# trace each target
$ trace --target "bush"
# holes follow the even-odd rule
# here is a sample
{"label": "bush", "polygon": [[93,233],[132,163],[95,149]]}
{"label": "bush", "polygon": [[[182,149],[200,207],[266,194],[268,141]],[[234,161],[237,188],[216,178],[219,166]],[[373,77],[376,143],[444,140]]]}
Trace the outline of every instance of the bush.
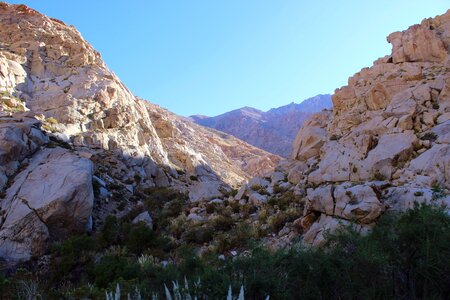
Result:
{"label": "bush", "polygon": [[182,214],[176,218],[172,220],[171,220],[169,228],[170,233],[176,237],[176,238],[180,238],[182,234],[185,230],[186,228],[187,218],[185,214]]}
{"label": "bush", "polygon": [[423,140],[428,140],[433,142],[437,140],[438,136],[433,132],[428,132],[424,134],[421,138]]}
{"label": "bush", "polygon": [[106,255],[101,258],[100,262],[96,265],[94,273],[95,275],[95,281],[98,286],[104,288],[108,287],[111,283],[115,283],[120,278],[127,280],[133,279],[137,279],[139,276],[139,267],[138,263],[126,257],[122,257],[110,255]]}
{"label": "bush", "polygon": [[251,185],[251,190],[252,190],[262,195],[270,195],[267,190],[266,187],[265,187],[261,185],[253,185],[252,187]]}
{"label": "bush", "polygon": [[188,196],[177,191],[167,188],[153,188],[143,191],[139,195],[145,198],[144,205],[146,209],[150,212],[153,218],[157,228],[163,228],[167,227],[170,223],[172,219],[177,218],[183,212],[183,208],[187,201]]}
{"label": "bush", "polygon": [[58,124],[58,121],[53,117],[48,117],[50,118],[46,118],[45,121],[46,122],[52,125],[54,125]]}
{"label": "bush", "polygon": [[131,227],[127,237],[125,245],[130,252],[137,255],[141,254],[144,250],[155,247],[159,245],[159,239],[153,231],[153,230],[149,228],[146,224],[141,223]]}
{"label": "bush", "polygon": [[249,224],[243,222],[237,224],[230,230],[226,232],[220,232],[216,234],[214,241],[214,251],[218,253],[223,253],[223,252],[239,248],[243,248],[247,246],[249,242],[257,236],[258,232]]}
{"label": "bush", "polygon": [[198,226],[191,229],[187,230],[184,234],[183,238],[188,242],[196,243],[197,244],[201,244],[206,243],[212,240],[213,236],[213,230],[211,227],[207,226]]}
{"label": "bush", "polygon": [[106,218],[101,231],[100,230],[98,241],[99,239],[99,246],[105,248],[111,245],[116,245],[120,243],[124,238],[121,225],[118,219],[114,216],[111,215]]}
{"label": "bush", "polygon": [[[327,243],[321,248],[304,248],[298,245],[275,251],[270,251],[259,246],[252,248],[247,252],[240,251],[249,248],[244,246],[255,238],[255,231],[249,223],[239,223],[226,232],[217,232],[214,243],[215,250],[226,255],[225,261],[217,259],[217,253],[202,258],[195,256],[193,244],[180,247],[174,263],[162,267],[157,257],[153,256],[147,263],[139,264],[137,257],[141,253],[152,251],[164,251],[165,244],[158,241],[161,237],[144,226],[134,226],[123,224],[114,218],[109,218],[97,239],[111,243],[125,244],[127,248],[115,246],[94,255],[96,240],[85,235],[71,238],[52,248],[52,270],[59,270],[58,276],[40,277],[48,279],[38,283],[47,291],[41,298],[93,298],[102,297],[105,289],[113,290],[118,282],[123,288],[123,295],[137,287],[141,290],[144,299],[151,298],[152,291],[163,294],[162,284],[170,284],[173,280],[182,283],[187,276],[191,289],[201,298],[216,299],[225,296],[230,285],[235,293],[244,284],[246,299],[263,299],[268,295],[273,299],[447,299],[450,294],[450,217],[443,208],[422,204],[402,214],[385,213],[371,232],[361,236],[356,230],[357,226],[351,225],[333,234],[327,234]],[[0,295],[7,298],[16,295],[15,287],[21,282],[36,282],[36,275],[18,270],[14,275],[0,277]],[[207,226],[198,226],[184,233],[185,239],[200,244],[211,240],[215,229]],[[297,216],[298,210],[290,208],[283,213],[283,222]],[[231,259],[226,251],[238,248],[241,254]],[[202,282],[196,285],[192,282]]]}
{"label": "bush", "polygon": [[89,252],[94,251],[96,247],[95,242],[92,238],[86,235],[81,235],[79,236],[74,236],[59,244],[54,245],[52,251],[54,258],[51,265],[51,271],[54,279],[59,280],[67,276],[72,276],[78,279],[81,275],[80,272],[74,272],[74,270],[77,266],[90,264],[92,258],[89,254]]}
{"label": "bush", "polygon": [[177,202],[185,203],[188,198],[186,194],[183,194],[175,190],[168,188],[160,187],[158,188],[150,188],[140,192],[139,194],[145,199],[145,205],[148,211],[153,211],[161,210],[165,203],[174,201]]}
{"label": "bush", "polygon": [[214,230],[219,231],[227,231],[231,229],[233,227],[234,223],[234,222],[231,216],[228,216],[220,215],[213,219],[212,224]]}

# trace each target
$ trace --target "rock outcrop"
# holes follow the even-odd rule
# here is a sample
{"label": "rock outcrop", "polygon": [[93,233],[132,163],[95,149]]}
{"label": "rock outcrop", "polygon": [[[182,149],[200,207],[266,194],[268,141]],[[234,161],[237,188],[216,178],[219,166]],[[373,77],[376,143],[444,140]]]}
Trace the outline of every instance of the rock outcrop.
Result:
{"label": "rock outcrop", "polygon": [[58,20],[47,17],[24,5],[11,5],[1,2],[0,8],[0,259],[11,261],[26,260],[45,252],[50,241],[63,239],[72,234],[98,228],[106,216],[112,213],[121,215],[117,207],[125,207],[125,212],[133,209],[145,194],[157,187],[172,187],[183,192],[192,192],[191,201],[208,200],[255,175],[266,172],[274,167],[280,158],[223,133],[204,128],[133,95],[104,63],[101,57],[73,26],[69,26]]}
{"label": "rock outcrop", "polygon": [[[24,102],[30,110],[30,115],[41,115],[53,121],[48,128],[75,146],[95,148],[121,152],[125,156],[133,158],[145,158],[142,163],[143,169],[148,164],[156,163],[160,168],[158,172],[167,173],[165,169],[184,169],[189,165],[200,168],[205,163],[211,166],[210,174],[215,174],[217,179],[231,185],[235,185],[252,176],[251,168],[244,170],[240,167],[255,159],[261,159],[269,162],[269,168],[273,167],[279,158],[228,137],[208,131],[198,131],[198,128],[174,115],[170,117],[158,115],[164,111],[144,100],[136,98],[106,66],[101,59],[100,54],[86,42],[75,28],[55,19],[49,18],[23,5],[9,5],[3,2],[0,7],[0,40],[2,47],[0,51],[0,63],[1,69],[0,90]],[[222,150],[220,144],[229,144],[243,154],[227,156],[227,149]],[[196,148],[199,142],[207,140],[214,145],[213,150]],[[187,138],[183,135],[190,131],[196,133]],[[182,160],[171,159],[177,156],[183,156]],[[229,175],[225,178],[220,177],[225,171]]]}
{"label": "rock outcrop", "polygon": [[250,107],[246,107],[239,109],[214,117],[207,117],[200,115],[189,117],[195,122],[201,125],[219,130],[228,133],[257,147],[283,157],[289,157],[293,141],[298,130],[306,119],[316,112],[332,107],[331,99],[331,95],[319,95],[305,100],[299,104],[293,103],[277,108],[273,108],[266,112],[261,111]]}
{"label": "rock outcrop", "polygon": [[315,114],[305,121],[294,141],[290,160],[280,164],[274,173],[253,179],[241,188],[234,199],[243,203],[259,203],[267,201],[277,204],[288,195],[292,200],[301,204],[302,216],[291,223],[286,223],[276,239],[269,239],[269,244],[283,246],[296,236],[301,236],[304,243],[316,246],[326,242],[326,232],[332,232],[343,226],[354,224],[356,230],[363,232],[371,229],[383,213],[389,210],[403,210],[414,207],[414,203],[433,203],[450,207],[450,11],[433,19],[427,19],[403,32],[392,33],[387,39],[393,45],[392,54],[377,60],[372,67],[363,69],[348,80],[348,85],[336,90],[332,97],[334,109]]}
{"label": "rock outcrop", "polygon": [[67,238],[70,234],[82,232],[88,229],[92,211],[94,197],[93,193],[92,178],[93,171],[92,162],[66,149],[60,147],[52,148],[43,148],[49,141],[48,137],[41,129],[41,123],[35,119],[24,117],[0,117],[0,190],[2,190],[0,205],[0,258],[10,261],[26,260],[34,256],[42,255],[47,249],[47,242]]}
{"label": "rock outcrop", "polygon": [[84,232],[91,216],[94,198],[92,184],[92,162],[76,155],[65,149],[59,148],[41,150],[33,156],[28,165],[23,166],[23,170],[16,175],[12,184],[7,190],[6,195],[2,202],[0,230],[0,257],[7,260],[23,260],[45,253],[48,241],[67,238],[70,234]]}
{"label": "rock outcrop", "polygon": [[297,189],[303,190],[306,197],[304,218],[310,220],[313,214],[315,222],[304,222],[304,241],[316,245],[324,241],[322,232],[327,229],[336,229],[338,223],[353,221],[363,227],[371,227],[385,209],[404,209],[412,206],[414,202],[432,202],[450,204],[450,197],[447,193],[450,188],[450,147],[448,137],[450,118],[450,11],[433,19],[427,19],[403,32],[397,32],[389,35],[388,40],[392,45],[392,54],[377,60],[371,68],[365,68],[349,79],[348,86],[337,89],[332,97],[334,108],[332,112],[325,111],[311,117],[300,130],[294,143],[291,157],[304,167],[291,170],[290,178],[296,178]]}

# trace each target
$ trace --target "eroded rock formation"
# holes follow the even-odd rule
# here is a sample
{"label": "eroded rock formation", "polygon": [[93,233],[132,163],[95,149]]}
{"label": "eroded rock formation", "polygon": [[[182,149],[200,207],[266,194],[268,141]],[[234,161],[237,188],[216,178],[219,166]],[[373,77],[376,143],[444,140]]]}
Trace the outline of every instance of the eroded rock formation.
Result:
{"label": "eroded rock formation", "polygon": [[[388,40],[392,45],[392,53],[374,62],[372,67],[363,69],[350,78],[347,86],[337,89],[332,97],[334,109],[316,114],[309,118],[298,132],[294,143],[290,161],[277,167],[287,177],[284,187],[303,199],[303,216],[293,224],[303,233],[303,241],[308,244],[319,245],[325,241],[325,232],[337,230],[340,226],[356,222],[358,230],[365,231],[375,225],[379,216],[387,210],[402,210],[412,207],[415,202],[450,205],[450,147],[449,143],[450,119],[450,10],[444,15],[424,20],[421,24],[412,26],[407,30],[389,35]],[[239,198],[258,199],[250,183],[240,189]],[[274,182],[269,181],[263,184],[266,191],[276,194],[270,187]]]}
{"label": "eroded rock formation", "polygon": [[307,164],[307,168],[297,171],[301,186],[305,187],[306,200],[305,217],[312,213],[319,214],[318,223],[306,227],[305,241],[314,244],[319,244],[324,240],[317,228],[334,228],[337,220],[355,221],[362,226],[374,224],[380,214],[387,209],[403,209],[412,206],[414,202],[433,202],[450,204],[450,196],[436,195],[436,190],[448,190],[450,186],[450,146],[448,142],[448,132],[450,124],[450,11],[444,15],[424,20],[421,24],[412,26],[407,30],[389,35],[388,40],[392,45],[392,54],[376,61],[372,67],[363,69],[349,79],[349,85],[336,90],[333,98],[334,112],[322,112],[312,117],[299,132],[291,157]]}
{"label": "eroded rock formation", "polygon": [[280,158],[249,145],[231,136],[198,126],[142,99],[136,98],[106,66],[100,56],[73,26],[69,26],[58,20],[47,17],[24,5],[11,5],[1,2],[0,8],[0,257],[7,260],[25,260],[45,252],[48,241],[62,239],[70,234],[83,231],[99,225],[107,215],[117,210],[118,198],[127,211],[132,209],[142,192],[155,187],[173,187],[183,192],[196,191],[191,193],[191,201],[206,200],[250,178],[273,168]]}

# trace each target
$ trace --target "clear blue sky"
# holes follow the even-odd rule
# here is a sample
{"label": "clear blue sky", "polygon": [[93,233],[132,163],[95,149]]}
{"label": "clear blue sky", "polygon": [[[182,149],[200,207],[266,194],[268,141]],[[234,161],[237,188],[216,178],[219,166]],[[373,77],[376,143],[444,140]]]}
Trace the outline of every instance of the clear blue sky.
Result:
{"label": "clear blue sky", "polygon": [[424,18],[444,13],[450,6],[449,0],[381,0],[375,1],[347,0],[296,0],[162,0],[100,1],[22,0],[9,3],[24,3],[44,13],[77,27],[82,34],[102,55],[107,64],[135,94],[182,115],[200,114],[215,115],[244,106],[251,106],[264,110],[286,104],[293,101],[297,102],[320,93],[332,93],[334,89],[346,84],[348,77],[366,66],[370,66],[374,60],[389,53],[391,49],[385,38],[391,32],[405,29],[410,25],[420,22]]}

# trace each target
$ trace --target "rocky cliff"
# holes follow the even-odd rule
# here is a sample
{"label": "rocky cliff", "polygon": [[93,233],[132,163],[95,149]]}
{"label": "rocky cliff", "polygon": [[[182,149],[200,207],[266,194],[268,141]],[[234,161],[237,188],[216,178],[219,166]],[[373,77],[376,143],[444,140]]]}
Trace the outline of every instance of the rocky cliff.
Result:
{"label": "rocky cliff", "polygon": [[290,161],[277,166],[277,173],[255,178],[242,188],[236,196],[237,201],[263,203],[280,198],[286,190],[291,192],[300,203],[303,211],[301,217],[285,224],[275,243],[290,241],[299,232],[306,244],[321,245],[325,240],[325,233],[356,221],[356,229],[363,232],[375,225],[381,214],[388,210],[403,210],[413,207],[414,203],[432,203],[450,206],[450,11],[443,15],[424,20],[402,32],[394,32],[386,38],[392,45],[392,53],[375,61],[372,67],[363,69],[350,78],[347,86],[337,89],[332,97],[334,109],[317,113],[304,122],[295,139]]}
{"label": "rocky cliff", "polygon": [[[290,244],[298,236],[306,244],[322,245],[328,232],[354,222],[361,233],[371,229],[386,210],[402,210],[421,202],[449,205],[450,182],[450,12],[391,35],[387,39],[393,45],[392,53],[351,77],[347,86],[337,90],[332,97],[334,109],[322,111],[306,120],[295,138],[290,159],[279,164],[274,172],[270,172],[280,159],[220,131],[202,127],[132,95],[114,74],[108,70],[97,53],[74,28],[44,16],[25,6],[0,3],[0,203],[0,258],[9,261],[21,261],[47,253],[49,243],[65,239],[71,234],[100,229],[107,216],[114,215],[126,223],[143,222],[177,246],[193,243],[201,254],[231,251],[225,255],[235,255],[246,239],[254,238],[274,247]],[[250,119],[258,120],[261,113],[253,108],[241,111]],[[263,174],[253,178],[237,190],[230,189],[255,174]],[[270,112],[275,115],[292,111],[289,106]],[[182,193],[174,195],[168,186]]]}
{"label": "rocky cliff", "polygon": [[290,159],[279,165],[274,173],[254,178],[241,188],[233,199],[243,205],[255,206],[261,215],[273,214],[268,219],[260,218],[255,222],[261,229],[276,224],[276,233],[265,237],[266,244],[278,247],[290,244],[296,237],[300,237],[303,243],[318,246],[325,242],[326,234],[352,223],[357,231],[366,232],[375,226],[380,216],[387,211],[402,211],[412,207],[417,203],[428,203],[450,207],[450,10],[443,15],[424,20],[402,32],[395,32],[388,36],[387,41],[392,44],[392,53],[375,61],[372,67],[363,69],[348,79],[348,85],[336,90],[332,98],[334,110],[326,110],[312,116],[304,122],[295,139]]}
{"label": "rocky cliff", "polygon": [[312,113],[319,112],[323,109],[332,107],[331,99],[331,95],[319,95],[305,100],[299,104],[293,103],[277,108],[270,109],[269,111],[265,112],[250,107],[246,107],[228,112],[219,116],[209,117],[199,115],[189,117],[198,124],[228,133],[257,147],[283,157],[287,157],[291,154],[293,141],[298,130],[306,119],[312,115]]}
{"label": "rocky cliff", "polygon": [[271,169],[279,161],[278,157],[251,146],[231,136],[196,125],[144,100],[136,98],[106,66],[98,53],[84,40],[76,29],[58,20],[47,17],[24,5],[9,5],[2,2],[0,6],[0,206],[0,257],[9,260],[20,260],[43,254],[48,241],[62,239],[75,232],[90,230],[101,222],[103,218],[117,208],[117,198],[130,210],[139,197],[139,193],[150,188],[170,186],[189,194],[191,201],[209,199],[253,176]]}

